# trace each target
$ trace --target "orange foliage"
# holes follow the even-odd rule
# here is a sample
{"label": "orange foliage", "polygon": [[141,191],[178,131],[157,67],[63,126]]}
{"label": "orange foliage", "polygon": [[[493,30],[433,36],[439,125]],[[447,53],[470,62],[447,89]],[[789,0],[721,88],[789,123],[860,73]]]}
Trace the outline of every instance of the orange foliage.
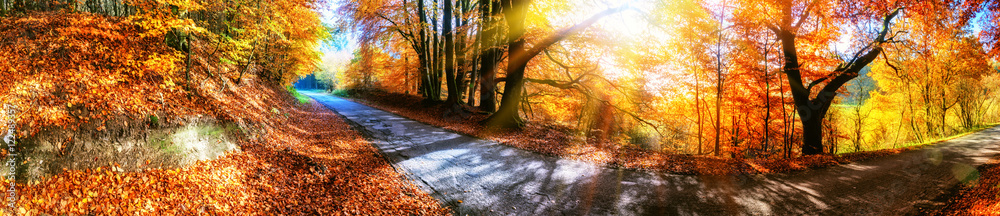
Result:
{"label": "orange foliage", "polygon": [[162,37],[145,37],[140,35],[148,32],[146,28],[115,18],[77,14],[41,13],[15,19],[3,19],[0,23],[0,41],[9,41],[0,45],[0,96],[0,100],[17,106],[21,109],[18,116],[19,136],[25,137],[35,133],[47,125],[75,129],[82,123],[97,122],[111,114],[157,113],[171,115],[185,114],[198,111],[178,108],[183,107],[199,108],[191,100],[183,99],[184,93],[178,88],[181,54],[162,44]]}

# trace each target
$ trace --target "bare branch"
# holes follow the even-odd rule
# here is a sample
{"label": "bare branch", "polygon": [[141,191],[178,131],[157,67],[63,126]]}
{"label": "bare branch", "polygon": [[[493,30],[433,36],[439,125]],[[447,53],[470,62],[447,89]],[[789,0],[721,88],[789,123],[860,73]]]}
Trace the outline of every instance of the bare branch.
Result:
{"label": "bare branch", "polygon": [[809,16],[814,5],[816,5],[816,1],[814,0],[810,2],[805,11],[801,14],[793,28],[792,31],[795,32],[799,29]]}

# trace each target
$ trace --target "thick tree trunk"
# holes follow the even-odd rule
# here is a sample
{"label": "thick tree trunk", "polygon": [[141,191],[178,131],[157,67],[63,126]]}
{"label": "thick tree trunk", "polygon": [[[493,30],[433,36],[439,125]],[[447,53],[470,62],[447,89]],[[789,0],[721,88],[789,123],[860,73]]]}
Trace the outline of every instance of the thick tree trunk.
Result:
{"label": "thick tree trunk", "polygon": [[427,36],[426,28],[424,24],[426,24],[426,14],[424,4],[424,0],[417,0],[417,9],[419,21],[421,25],[419,33],[419,42],[421,45],[421,49],[417,50],[420,62],[419,69],[420,74],[419,89],[420,94],[426,99],[429,99],[431,95],[429,73],[429,54],[428,49],[430,46]]}
{"label": "thick tree trunk", "polygon": [[508,52],[508,56],[507,75],[504,88],[504,96],[501,100],[501,104],[497,112],[490,116],[485,122],[489,127],[510,128],[519,128],[523,126],[523,122],[519,115],[520,104],[523,86],[524,71],[528,61],[524,48],[525,42],[522,37],[525,32],[524,23],[530,0],[510,0],[508,1],[503,1],[503,10],[508,26],[508,30],[507,41],[509,45]]}
{"label": "thick tree trunk", "polygon": [[819,154],[823,153],[823,149],[822,140],[823,140],[822,125],[824,114],[820,115],[815,118],[801,118],[803,126],[803,137],[802,154],[807,155]]}
{"label": "thick tree trunk", "polygon": [[455,48],[454,33],[452,28],[453,24],[453,14],[452,0],[444,0],[443,17],[443,23],[442,23],[444,38],[444,54],[445,56],[444,61],[445,74],[448,91],[448,95],[446,100],[446,104],[451,105],[457,104],[460,96],[455,73],[456,73],[455,62]]}
{"label": "thick tree trunk", "polygon": [[483,29],[481,38],[481,46],[486,49],[480,53],[479,61],[480,65],[479,79],[480,83],[480,101],[479,110],[488,112],[492,112],[496,110],[496,94],[495,89],[496,85],[495,81],[496,69],[499,57],[502,51],[499,46],[498,39],[500,35],[499,29],[500,25],[498,17],[501,11],[501,5],[499,1],[492,0],[480,2],[480,10]]}
{"label": "thick tree trunk", "polygon": [[496,72],[496,67],[498,56],[501,51],[498,47],[490,47],[481,54],[480,61],[481,68],[480,71],[480,83],[479,110],[488,112],[492,112],[496,110],[496,94],[495,90],[496,86],[495,80]]}
{"label": "thick tree trunk", "polygon": [[[523,127],[524,123],[519,114],[520,106],[524,84],[524,73],[528,60],[515,60],[525,58],[509,58],[508,70],[504,88],[504,95],[501,99],[501,104],[497,112],[490,116],[487,120],[487,126],[503,128],[518,128]],[[523,39],[519,39],[510,45],[509,56],[520,56],[525,55],[524,44]]]}
{"label": "thick tree trunk", "polygon": [[454,83],[456,96],[454,100],[451,104],[456,110],[453,111],[461,112],[459,104],[460,105],[466,89],[465,82],[465,76],[467,72],[465,52],[467,46],[466,43],[465,31],[457,31],[466,24],[463,19],[463,1],[456,1],[456,6],[457,10],[453,13],[455,18],[454,24],[456,31],[454,35],[455,39],[453,42],[454,50],[455,64],[454,68],[455,76]]}

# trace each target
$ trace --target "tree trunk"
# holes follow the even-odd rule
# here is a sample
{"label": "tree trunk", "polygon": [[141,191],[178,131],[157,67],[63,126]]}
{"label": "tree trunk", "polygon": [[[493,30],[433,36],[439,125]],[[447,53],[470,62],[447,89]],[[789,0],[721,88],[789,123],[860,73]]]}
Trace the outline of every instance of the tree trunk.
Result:
{"label": "tree trunk", "polygon": [[444,0],[443,17],[443,22],[442,24],[444,37],[445,73],[448,91],[448,95],[446,101],[446,105],[453,105],[458,103],[459,99],[459,92],[455,72],[456,74],[455,63],[455,45],[453,27],[453,13],[452,0]]}
{"label": "tree trunk", "polygon": [[716,96],[715,113],[716,117],[715,128],[715,137],[714,156],[721,156],[720,140],[721,131],[721,113],[722,99],[724,88],[724,83],[725,81],[723,73],[722,55],[723,55],[721,47],[723,38],[724,22],[725,19],[724,14],[726,3],[727,2],[723,1],[722,10],[723,10],[722,17],[719,18],[719,25],[717,31],[716,52]]}
{"label": "tree trunk", "polygon": [[697,151],[698,155],[704,154],[703,149],[703,125],[702,116],[701,101],[700,97],[701,93],[700,83],[700,79],[696,71],[695,76],[695,81],[696,85],[695,86],[695,108],[697,117],[696,119],[697,123],[698,137],[698,147]]}
{"label": "tree trunk", "polygon": [[763,77],[765,85],[763,96],[765,97],[765,113],[763,129],[763,136],[762,151],[765,155],[769,155],[769,127],[771,119],[770,81],[770,78],[768,64],[768,56],[770,48],[770,43],[765,43],[763,59]]}
{"label": "tree trunk", "polygon": [[823,116],[825,116],[825,113],[813,118],[806,118],[801,115],[801,108],[800,111],[800,116],[802,121],[803,127],[803,145],[801,150],[804,155],[808,155],[819,154],[823,153],[823,148],[822,141],[823,137],[822,128]]}
{"label": "tree trunk", "polygon": [[465,22],[463,18],[464,4],[465,1],[457,0],[455,8],[458,8],[453,13],[456,20],[454,21],[455,31],[453,44],[454,48],[455,66],[455,78],[454,83],[456,96],[455,97],[455,101],[451,104],[456,110],[453,111],[462,111],[458,105],[460,105],[466,89],[465,82],[465,76],[468,71],[466,67],[466,58],[465,53],[467,45],[466,44],[466,31],[459,31],[460,27],[465,26]]}
{"label": "tree trunk", "polygon": [[503,128],[520,128],[524,124],[518,112],[522,94],[524,71],[528,61],[524,48],[525,42],[523,36],[525,32],[524,22],[530,0],[511,0],[509,1],[503,1],[503,12],[505,16],[508,27],[507,43],[509,44],[508,53],[508,58],[507,75],[504,88],[504,95],[501,100],[501,104],[497,112],[490,116],[486,121],[487,126]]}
{"label": "tree trunk", "polygon": [[424,0],[417,0],[417,9],[420,27],[419,34],[419,42],[421,45],[421,49],[417,50],[420,64],[419,69],[420,74],[419,89],[420,94],[426,99],[430,99],[430,95],[429,62],[429,54],[428,52],[430,45],[427,39],[426,22],[426,14],[424,4]]}
{"label": "tree trunk", "polygon": [[441,62],[441,50],[442,50],[439,37],[438,23],[436,19],[430,17],[432,25],[431,26],[435,32],[428,33],[431,37],[430,41],[431,45],[431,49],[428,51],[430,55],[430,70],[427,78],[429,83],[429,94],[425,101],[432,102],[436,102],[440,101],[441,85],[440,81],[441,73]]}
{"label": "tree trunk", "polygon": [[190,75],[192,66],[191,57],[191,51],[192,47],[190,37],[190,33],[186,33],[185,36],[185,44],[184,48],[186,52],[186,57],[185,61],[186,65],[185,72],[185,80],[186,90],[188,91],[192,90],[190,85],[191,81]]}
{"label": "tree trunk", "polygon": [[[478,57],[482,50],[481,49],[483,25],[485,23],[479,23],[477,32],[475,30],[476,35],[473,44],[471,48],[471,52],[468,54],[471,59],[469,64],[471,68],[469,76],[469,81],[467,93],[468,97],[467,99],[467,103],[470,107],[475,105],[475,90],[477,86],[477,79],[479,75],[479,70]],[[471,12],[472,8],[467,1],[465,6],[469,6],[468,9]]]}
{"label": "tree trunk", "polygon": [[498,1],[492,0],[488,1],[480,2],[480,13],[483,29],[481,38],[481,46],[486,49],[480,53],[479,62],[480,60],[480,100],[479,110],[488,112],[492,112],[496,110],[496,94],[495,90],[496,84],[494,80],[496,73],[496,68],[501,50],[498,41],[500,24],[498,17],[501,11],[501,5]]}

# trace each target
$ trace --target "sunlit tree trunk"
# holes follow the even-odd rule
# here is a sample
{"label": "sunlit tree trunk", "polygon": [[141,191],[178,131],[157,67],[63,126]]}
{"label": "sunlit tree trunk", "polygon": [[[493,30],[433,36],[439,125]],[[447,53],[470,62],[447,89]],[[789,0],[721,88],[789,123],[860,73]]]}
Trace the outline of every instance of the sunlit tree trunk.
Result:
{"label": "sunlit tree trunk", "polygon": [[520,117],[518,112],[520,107],[523,85],[524,71],[528,61],[524,47],[525,43],[523,36],[525,32],[524,21],[530,0],[511,0],[509,1],[503,1],[503,11],[508,27],[508,56],[507,75],[505,81],[504,96],[501,100],[501,104],[497,112],[490,116],[486,121],[487,126],[505,128],[518,128],[523,126],[523,121]]}
{"label": "sunlit tree trunk", "polygon": [[479,71],[478,59],[480,51],[481,53],[480,45],[482,38],[482,19],[478,24],[472,21],[476,15],[472,12],[476,9],[472,3],[468,0],[463,0],[464,12],[465,19],[464,23],[467,25],[475,25],[477,29],[473,30],[471,26],[466,30],[465,37],[468,38],[472,38],[472,41],[464,55],[466,60],[466,65],[464,66],[469,68],[469,79],[467,83],[467,88],[463,90],[467,96],[466,104],[471,107],[475,105],[475,89],[478,83],[477,82]]}
{"label": "sunlit tree trunk", "polygon": [[468,89],[467,96],[468,94],[467,103],[470,106],[475,106],[475,90],[477,86],[479,74],[481,73],[479,68],[478,59],[479,55],[481,51],[482,31],[482,23],[480,23],[476,32],[476,38],[470,53],[468,55],[472,58],[470,62],[471,69],[469,79],[470,79]]}
{"label": "sunlit tree trunk", "polygon": [[696,82],[695,91],[695,101],[696,105],[695,109],[697,117],[696,119],[697,123],[698,137],[698,155],[703,155],[703,122],[702,118],[701,97],[700,99],[701,92],[700,79],[698,76],[699,73],[695,72],[695,84]]}
{"label": "sunlit tree trunk", "polygon": [[722,50],[723,32],[723,24],[726,4],[723,0],[722,11],[719,20],[719,26],[717,30],[716,47],[715,53],[716,57],[716,91],[715,114],[715,135],[714,156],[721,156],[721,150],[720,146],[722,129],[721,128],[721,113],[722,101],[725,79],[723,72],[723,68],[722,57],[724,54]]}

